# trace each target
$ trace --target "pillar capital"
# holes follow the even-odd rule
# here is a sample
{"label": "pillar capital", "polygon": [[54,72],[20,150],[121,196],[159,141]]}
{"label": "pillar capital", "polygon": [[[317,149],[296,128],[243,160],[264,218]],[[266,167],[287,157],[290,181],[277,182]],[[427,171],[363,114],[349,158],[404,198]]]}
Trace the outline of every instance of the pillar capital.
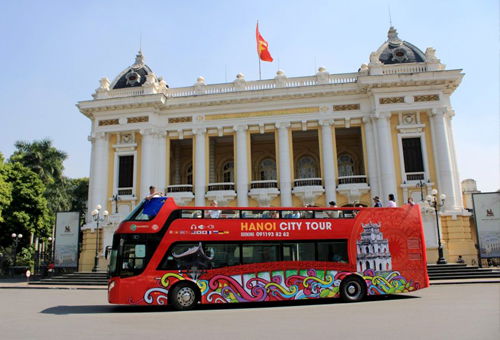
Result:
{"label": "pillar capital", "polygon": [[193,131],[193,135],[200,136],[202,136],[206,134],[207,129],[205,128],[193,128],[192,133]]}
{"label": "pillar capital", "polygon": [[381,111],[375,110],[373,114],[373,118],[377,119],[381,119],[381,120],[385,119],[389,119],[391,116],[391,112],[383,111]]}
{"label": "pillar capital", "polygon": [[321,120],[319,121],[319,125],[323,127],[328,127],[332,125],[333,124],[333,120],[329,119],[327,120]]}
{"label": "pillar capital", "polygon": [[237,125],[233,127],[233,130],[236,132],[244,132],[248,130],[248,125],[244,124],[246,125],[240,124],[242,125]]}
{"label": "pillar capital", "polygon": [[289,122],[277,122],[275,125],[277,129],[288,129],[291,125],[291,123]]}

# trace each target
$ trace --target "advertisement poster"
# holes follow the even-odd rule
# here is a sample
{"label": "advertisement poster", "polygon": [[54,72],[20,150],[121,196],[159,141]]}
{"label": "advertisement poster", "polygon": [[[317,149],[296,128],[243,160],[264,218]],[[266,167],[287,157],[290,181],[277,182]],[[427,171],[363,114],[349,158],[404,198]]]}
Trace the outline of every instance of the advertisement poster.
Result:
{"label": "advertisement poster", "polygon": [[55,244],[54,259],[55,267],[77,267],[79,231],[79,212],[58,212],[56,219]]}
{"label": "advertisement poster", "polygon": [[481,258],[500,258],[500,192],[493,192],[491,193],[485,193],[473,194],[472,198],[473,200],[475,219],[477,227],[479,245]]}

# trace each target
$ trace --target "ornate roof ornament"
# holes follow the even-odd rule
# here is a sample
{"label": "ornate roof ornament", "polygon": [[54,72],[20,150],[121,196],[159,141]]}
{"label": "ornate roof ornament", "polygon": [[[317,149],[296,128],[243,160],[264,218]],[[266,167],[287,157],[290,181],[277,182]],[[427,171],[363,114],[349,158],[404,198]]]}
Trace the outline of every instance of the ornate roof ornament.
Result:
{"label": "ornate roof ornament", "polygon": [[399,39],[397,31],[393,26],[391,26],[388,32],[388,39],[389,45],[393,47],[400,46],[403,42],[403,41]]}
{"label": "ornate roof ornament", "polygon": [[138,53],[136,56],[135,62],[132,66],[132,68],[140,68],[144,67],[144,58],[140,49]]}

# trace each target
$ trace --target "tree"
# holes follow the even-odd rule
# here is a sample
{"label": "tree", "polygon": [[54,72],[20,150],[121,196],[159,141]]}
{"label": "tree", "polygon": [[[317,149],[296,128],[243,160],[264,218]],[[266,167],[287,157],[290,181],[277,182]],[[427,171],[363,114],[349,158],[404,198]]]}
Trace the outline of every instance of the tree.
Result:
{"label": "tree", "polygon": [[80,214],[80,222],[82,225],[85,221],[85,215],[87,207],[88,193],[89,183],[89,179],[85,177],[86,178],[67,179],[67,193],[70,199],[70,211],[78,211]]}
{"label": "tree", "polygon": [[0,223],[4,221],[3,215],[3,211],[9,206],[12,200],[12,187],[11,183],[7,182],[5,177],[3,174],[2,170],[4,166],[4,159],[2,154],[0,152]]}
{"label": "tree", "polygon": [[12,188],[11,194],[12,198],[10,203],[3,212],[3,220],[0,224],[0,246],[8,246],[12,241],[10,236],[13,232],[22,234],[26,236],[21,241],[20,247],[29,243],[29,236],[32,232],[36,237],[49,237],[51,229],[51,221],[46,198],[44,197],[45,187],[38,175],[18,162],[4,164],[0,172],[7,182],[11,184]]}
{"label": "tree", "polygon": [[51,217],[54,221],[55,214],[59,211],[68,211],[70,208],[70,200],[66,188],[67,184],[63,174],[64,167],[63,162],[68,157],[66,153],[55,148],[50,139],[42,139],[42,140],[30,142],[18,141],[15,144],[16,150],[10,158],[10,162],[19,162],[30,169],[37,174],[45,185],[46,189],[44,194],[47,199],[49,208],[52,213]]}

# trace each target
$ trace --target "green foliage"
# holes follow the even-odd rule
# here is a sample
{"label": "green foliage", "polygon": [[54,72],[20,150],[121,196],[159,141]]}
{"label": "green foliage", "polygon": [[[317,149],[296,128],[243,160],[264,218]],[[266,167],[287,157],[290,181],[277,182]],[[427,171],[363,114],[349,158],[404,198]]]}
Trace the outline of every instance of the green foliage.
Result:
{"label": "green foliage", "polygon": [[0,223],[0,245],[9,245],[12,241],[10,236],[13,232],[22,234],[26,237],[20,240],[20,246],[26,245],[29,241],[29,235],[33,232],[35,236],[46,237],[50,234],[51,227],[46,197],[44,197],[45,187],[37,174],[21,164],[16,162],[7,164],[3,166],[0,172],[12,186],[12,201],[3,212],[4,221]]}
{"label": "green foliage", "polygon": [[70,201],[70,211],[78,211],[80,214],[80,222],[82,225],[85,221],[85,215],[87,207],[88,194],[89,184],[89,180],[86,176],[85,178],[70,179],[66,179],[67,183],[67,193],[69,197]]}
{"label": "green foliage", "polygon": [[65,152],[58,150],[52,146],[52,141],[49,139],[41,139],[43,140],[31,142],[18,141],[14,144],[17,149],[13,154],[10,159],[11,162],[19,162],[30,169],[38,175],[45,185],[49,185],[54,184],[61,180],[64,168],[63,163],[67,156]]}
{"label": "green foliage", "polygon": [[12,184],[6,181],[6,179],[4,175],[3,174],[2,169],[4,166],[3,160],[3,156],[0,152],[0,223],[4,221],[3,215],[3,211],[9,206],[12,200]]}
{"label": "green foliage", "polygon": [[16,265],[19,266],[27,266],[33,273],[34,267],[34,259],[35,249],[33,245],[22,248],[21,250],[17,255],[16,261]]}

